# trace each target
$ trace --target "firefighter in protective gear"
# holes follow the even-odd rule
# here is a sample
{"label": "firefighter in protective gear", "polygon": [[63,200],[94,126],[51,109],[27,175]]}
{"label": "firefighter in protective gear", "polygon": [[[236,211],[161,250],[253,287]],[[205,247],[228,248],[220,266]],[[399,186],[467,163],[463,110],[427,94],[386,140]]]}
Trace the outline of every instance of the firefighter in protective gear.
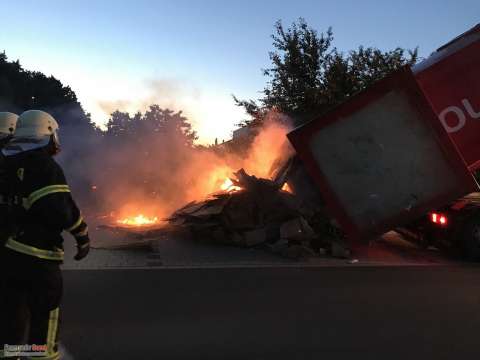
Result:
{"label": "firefighter in protective gear", "polygon": [[[8,216],[7,211],[7,191],[8,185],[6,167],[5,159],[0,152],[0,247],[2,244],[3,239],[6,235],[4,233],[8,232],[7,228],[9,224],[7,220]],[[13,135],[18,117],[16,114],[9,112],[0,112],[0,150],[6,145]],[[0,257],[2,252],[0,248]],[[0,295],[1,293],[1,285],[0,287]]]}
{"label": "firefighter in protective gear", "polygon": [[[0,268],[4,262],[3,255],[3,244],[8,236],[10,228],[8,212],[9,208],[7,199],[8,193],[8,187],[7,174],[5,160],[2,154],[0,152]],[[15,129],[18,115],[10,112],[0,112],[0,151],[11,138]],[[2,295],[5,293],[5,282],[2,271],[0,271],[0,309],[4,307]],[[0,348],[0,353],[1,355],[2,348]]]}
{"label": "firefighter in protective gear", "polygon": [[[18,117],[19,116],[15,114],[10,112],[0,112],[0,150],[6,145],[13,135]],[[6,197],[5,189],[8,187],[6,181],[6,166],[4,158],[0,152],[0,208],[4,203],[5,205]],[[5,218],[5,216],[0,209],[0,217],[1,218]],[[0,227],[3,227],[3,223],[2,219],[0,219],[0,223]],[[1,254],[1,248],[0,251]]]}
{"label": "firefighter in protective gear", "polygon": [[[7,217],[5,213],[6,209],[6,190],[8,187],[5,161],[3,156],[0,152],[0,246],[2,239],[2,233],[5,229],[6,225],[5,222]],[[6,145],[13,135],[18,117],[19,116],[15,114],[10,112],[0,112],[0,150]],[[0,253],[1,255],[1,248]]]}
{"label": "firefighter in protective gear", "polygon": [[76,261],[84,258],[89,252],[88,227],[72,197],[62,169],[54,160],[52,156],[59,152],[58,125],[54,118],[44,111],[30,110],[20,114],[14,136],[1,152],[5,156],[14,205],[15,232],[4,244],[4,262],[5,292],[0,295],[4,298],[0,326],[0,358],[8,356],[2,352],[4,344],[33,344],[46,346],[46,350],[38,359],[59,359],[58,345],[59,309],[62,293],[62,278],[60,268],[64,255],[61,232],[65,230],[73,235],[77,244]]}
{"label": "firefighter in protective gear", "polygon": [[0,112],[0,148],[2,148],[10,139],[12,137],[15,130],[18,117],[19,116],[15,114],[10,112]]}

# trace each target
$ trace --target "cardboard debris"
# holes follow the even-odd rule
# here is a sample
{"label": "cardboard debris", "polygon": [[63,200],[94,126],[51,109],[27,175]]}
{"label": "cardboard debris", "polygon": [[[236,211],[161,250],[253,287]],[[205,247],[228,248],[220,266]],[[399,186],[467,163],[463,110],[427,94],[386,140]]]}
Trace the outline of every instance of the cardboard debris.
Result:
{"label": "cardboard debris", "polygon": [[[188,235],[194,241],[241,247],[258,247],[288,258],[296,259],[307,256],[328,254],[339,257],[349,257],[348,249],[341,243],[335,243],[343,237],[337,231],[330,218],[318,206],[318,202],[311,202],[310,194],[300,192],[294,194],[281,190],[287,179],[294,179],[299,170],[297,161],[290,159],[287,163],[278,165],[271,180],[251,176],[241,169],[234,174],[235,178],[230,180],[242,190],[230,192],[226,191],[213,194],[203,201],[192,201],[174,212],[161,226],[149,227],[101,226],[105,229],[125,235],[133,243],[155,239],[171,232],[181,232]],[[291,183],[295,187],[295,182]]]}
{"label": "cardboard debris", "polygon": [[[168,220],[170,225],[188,230],[194,240],[243,247],[260,247],[289,258],[296,258],[324,253],[325,239],[334,240],[330,233],[326,238],[324,224],[330,221],[323,219],[322,226],[315,229],[315,225],[320,222],[313,216],[315,212],[312,208],[305,205],[297,195],[281,190],[295,163],[291,158],[285,165],[279,166],[272,180],[260,178],[247,174],[244,169],[240,169],[231,180],[237,186],[242,187],[239,191],[218,193],[201,202],[193,202],[174,212]],[[320,242],[323,246],[316,246]],[[335,250],[336,255],[340,252]]]}

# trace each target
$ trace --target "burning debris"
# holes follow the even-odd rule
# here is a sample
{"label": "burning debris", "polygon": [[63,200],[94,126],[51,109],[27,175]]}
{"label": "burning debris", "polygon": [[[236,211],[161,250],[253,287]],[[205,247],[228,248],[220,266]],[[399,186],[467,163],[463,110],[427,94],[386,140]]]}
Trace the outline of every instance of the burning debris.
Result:
{"label": "burning debris", "polygon": [[307,256],[331,254],[332,256],[344,258],[349,257],[349,251],[344,244],[343,235],[324,212],[319,200],[310,193],[305,193],[304,188],[312,188],[297,179],[305,179],[305,174],[297,159],[294,157],[289,160],[272,167],[272,179],[259,178],[248,174],[243,168],[234,173],[234,177],[226,179],[220,187],[220,191],[212,194],[202,201],[193,201],[172,213],[167,219],[159,221],[157,217],[148,217],[139,215],[117,220],[114,224],[102,226],[102,228],[126,236],[133,245],[138,243],[143,245],[148,239],[155,239],[175,233],[187,234],[188,238],[200,242],[249,248],[253,247],[267,250],[288,258],[298,258]]}
{"label": "burning debris", "polygon": [[158,219],[159,218],[155,217],[150,218],[143,215],[144,214],[138,214],[140,215],[124,218],[126,219],[117,220],[118,223],[123,225],[130,226],[150,226],[158,223]]}
{"label": "burning debris", "polygon": [[[195,201],[190,203],[174,212],[167,220],[171,226],[187,230],[191,237],[196,241],[243,247],[256,247],[263,248],[286,257],[295,258],[329,252],[333,248],[332,241],[326,242],[326,238],[314,230],[310,224],[308,219],[315,221],[315,216],[307,211],[298,197],[294,195],[285,181],[285,173],[290,171],[291,161],[278,172],[274,180],[260,178],[247,174],[243,168],[234,173],[235,177],[225,182],[221,192],[213,194],[205,200],[200,202]],[[349,256],[345,250],[342,256]]]}

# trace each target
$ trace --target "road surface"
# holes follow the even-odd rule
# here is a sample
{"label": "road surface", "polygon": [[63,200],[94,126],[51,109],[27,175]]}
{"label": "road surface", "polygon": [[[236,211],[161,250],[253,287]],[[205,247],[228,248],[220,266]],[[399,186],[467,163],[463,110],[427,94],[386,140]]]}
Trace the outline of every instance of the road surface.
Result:
{"label": "road surface", "polygon": [[478,358],[480,338],[480,266],[456,264],[435,266],[373,266],[353,267],[343,266],[294,268],[288,267],[240,268],[69,270],[64,271],[65,291],[63,306],[62,343],[74,359],[87,360],[121,359],[132,360],[169,359],[246,359],[250,360],[271,359],[463,359]]}

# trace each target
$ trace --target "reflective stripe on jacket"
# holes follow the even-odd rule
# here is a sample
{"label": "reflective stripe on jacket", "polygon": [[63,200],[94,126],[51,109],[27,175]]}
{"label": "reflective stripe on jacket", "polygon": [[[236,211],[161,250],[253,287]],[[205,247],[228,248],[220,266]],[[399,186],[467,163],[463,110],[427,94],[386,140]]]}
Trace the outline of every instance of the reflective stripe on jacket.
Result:
{"label": "reflective stripe on jacket", "polygon": [[10,249],[24,254],[34,256],[42,259],[51,260],[63,261],[64,255],[64,251],[60,249],[56,250],[45,250],[41,249],[21,243],[12,238],[9,238],[4,246]]}
{"label": "reflective stripe on jacket", "polygon": [[15,235],[8,240],[5,246],[12,250],[42,259],[59,261],[63,261],[63,239],[61,235],[62,231],[70,231],[75,237],[89,230],[72,196],[62,169],[44,149],[37,149],[6,157],[7,165],[13,184],[13,194],[23,212],[16,219],[17,231]]}

